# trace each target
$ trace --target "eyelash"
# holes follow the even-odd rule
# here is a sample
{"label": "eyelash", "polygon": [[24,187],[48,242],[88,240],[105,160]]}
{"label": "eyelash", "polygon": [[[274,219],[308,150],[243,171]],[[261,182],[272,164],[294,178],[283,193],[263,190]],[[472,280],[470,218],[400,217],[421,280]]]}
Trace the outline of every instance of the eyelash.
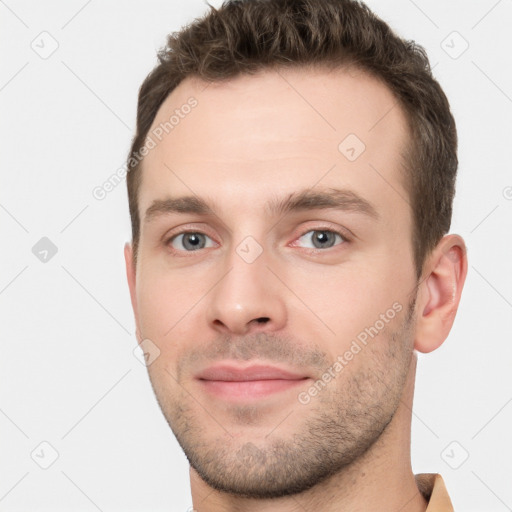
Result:
{"label": "eyelash", "polygon": [[[310,232],[329,232],[339,236],[342,241],[336,245],[326,248],[301,248],[310,254],[316,254],[329,251],[328,250],[351,242],[351,238],[343,231],[329,227],[318,226],[318,227],[307,229],[294,238],[294,242]],[[193,254],[202,250],[200,249],[193,251],[179,250],[171,248],[170,245],[174,239],[181,235],[190,234],[199,234],[207,236],[216,243],[213,237],[198,229],[185,229],[181,231],[173,234],[165,239],[164,246],[169,247],[172,253],[177,254],[193,255]]]}
{"label": "eyelash", "polygon": [[335,249],[335,248],[350,242],[348,236],[343,232],[339,230],[328,227],[316,227],[312,229],[308,229],[301,234],[297,237],[295,239],[293,243],[309,233],[318,232],[325,232],[332,233],[339,236],[341,238],[341,242],[331,247],[323,248],[301,248],[311,254],[317,254],[322,252],[326,252],[330,249]]}

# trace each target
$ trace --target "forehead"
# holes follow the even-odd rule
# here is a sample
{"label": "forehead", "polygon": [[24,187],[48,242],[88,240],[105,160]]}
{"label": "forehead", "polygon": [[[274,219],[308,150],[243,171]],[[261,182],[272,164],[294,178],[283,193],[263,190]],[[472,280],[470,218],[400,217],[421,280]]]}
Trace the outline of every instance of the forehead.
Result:
{"label": "forehead", "polygon": [[349,188],[384,209],[394,209],[395,215],[408,213],[407,195],[403,183],[403,151],[408,141],[406,118],[394,95],[384,84],[360,70],[347,68],[334,70],[310,69],[267,70],[254,75],[242,75],[225,81],[208,83],[196,78],[185,79],[162,104],[148,133],[155,145],[144,158],[139,203],[141,217],[154,200],[168,196],[195,195],[214,197],[222,205],[247,209],[249,203],[260,209],[270,198],[291,193],[296,189],[316,186]]}

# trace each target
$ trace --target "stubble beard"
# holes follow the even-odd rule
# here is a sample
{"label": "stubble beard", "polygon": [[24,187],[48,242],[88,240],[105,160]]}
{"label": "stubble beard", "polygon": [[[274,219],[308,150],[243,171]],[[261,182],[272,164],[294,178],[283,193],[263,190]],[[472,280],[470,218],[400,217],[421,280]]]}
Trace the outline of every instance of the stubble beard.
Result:
{"label": "stubble beard", "polygon": [[[181,385],[179,377],[148,372],[160,408],[192,467],[209,486],[217,490],[241,497],[263,499],[275,498],[302,493],[352,465],[376,443],[392,420],[398,407],[407,378],[413,352],[412,347],[414,299],[409,304],[400,325],[392,331],[387,327],[354,358],[362,357],[357,372],[351,371],[352,362],[307,405],[297,402],[285,420],[273,411],[275,424],[268,423],[268,433],[249,439],[232,435],[229,429],[250,431],[251,426],[257,425],[261,433],[261,423],[267,418],[260,404],[229,406],[229,421],[209,408],[207,402],[194,397]],[[297,361],[296,351],[292,357],[293,345],[284,344],[278,349],[279,338],[260,333],[241,346],[225,339],[209,354],[227,352],[244,360],[262,354],[272,360]],[[324,369],[331,365],[324,354],[312,350],[301,359]],[[280,435],[279,422],[287,423],[288,435]]]}

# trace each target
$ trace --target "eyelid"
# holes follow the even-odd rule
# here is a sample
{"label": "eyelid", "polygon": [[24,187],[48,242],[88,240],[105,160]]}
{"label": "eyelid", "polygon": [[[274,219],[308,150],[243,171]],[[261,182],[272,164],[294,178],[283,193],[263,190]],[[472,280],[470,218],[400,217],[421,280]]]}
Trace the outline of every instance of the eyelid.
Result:
{"label": "eyelid", "polygon": [[202,233],[214,238],[208,226],[203,223],[189,223],[180,225],[165,232],[165,234],[161,237],[164,241],[177,236],[184,233]]}
{"label": "eyelid", "polygon": [[307,228],[302,227],[300,232],[296,235],[294,235],[292,244],[294,243],[300,238],[308,233],[312,231],[329,231],[337,234],[341,236],[344,241],[344,243],[351,242],[355,236],[351,231],[345,228],[335,225],[329,223],[317,221],[311,221],[311,225]]}
{"label": "eyelid", "polygon": [[[198,227],[197,224],[193,225],[189,224],[184,224],[186,225],[181,225],[166,232],[162,237],[162,243],[166,246],[170,246],[171,242],[176,238],[181,235],[189,233],[195,233],[202,234],[210,238],[214,243],[218,245],[219,243],[209,230],[207,226]],[[178,251],[175,249],[171,250],[182,253],[187,252],[195,252],[193,251]]]}
{"label": "eyelid", "polygon": [[[292,246],[303,236],[312,231],[329,231],[339,235],[343,239],[343,243],[337,245],[342,245],[351,242],[355,236],[351,231],[346,228],[331,224],[325,221],[309,221],[310,225],[307,227],[302,226],[299,232],[293,235]],[[219,245],[219,243],[211,233],[207,226],[198,227],[198,224],[184,224],[169,231],[161,238],[164,245],[168,247],[175,238],[186,233],[195,233],[202,234],[209,237],[215,244]],[[175,252],[192,254],[197,251],[183,251],[172,248],[171,250]],[[313,249],[316,251],[324,252],[328,249]],[[304,250],[314,250],[312,249],[304,248]]]}

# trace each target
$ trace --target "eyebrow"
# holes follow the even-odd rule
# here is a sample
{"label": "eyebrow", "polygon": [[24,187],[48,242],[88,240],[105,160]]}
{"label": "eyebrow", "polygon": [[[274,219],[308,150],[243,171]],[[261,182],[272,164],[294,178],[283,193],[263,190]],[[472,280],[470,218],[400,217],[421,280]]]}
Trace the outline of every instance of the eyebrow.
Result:
{"label": "eyebrow", "polygon": [[[269,201],[265,206],[265,210],[268,215],[279,216],[294,212],[322,209],[332,209],[363,214],[377,221],[380,217],[375,207],[367,200],[350,190],[330,188],[322,191],[308,189],[293,193],[282,199],[277,198]],[[157,217],[174,213],[182,214],[215,215],[218,209],[213,202],[209,203],[205,200],[195,196],[184,196],[180,197],[155,200],[145,212],[144,222],[148,223]]]}

